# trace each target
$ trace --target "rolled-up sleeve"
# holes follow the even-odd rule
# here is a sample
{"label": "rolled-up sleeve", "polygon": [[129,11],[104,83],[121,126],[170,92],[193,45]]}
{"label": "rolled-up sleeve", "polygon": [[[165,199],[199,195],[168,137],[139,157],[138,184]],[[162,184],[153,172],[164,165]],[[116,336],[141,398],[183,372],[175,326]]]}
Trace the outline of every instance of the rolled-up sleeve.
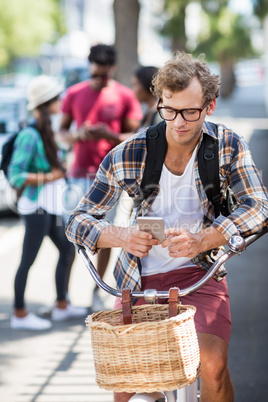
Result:
{"label": "rolled-up sleeve", "polygon": [[66,225],[66,234],[69,241],[87,247],[92,254],[94,254],[99,251],[96,246],[100,234],[105,227],[111,225],[105,218],[106,213],[116,204],[122,192],[122,189],[118,183],[112,161],[112,153],[109,153],[104,159],[98,171],[94,181],[88,192],[83,197],[78,205],[71,215]]}
{"label": "rolled-up sleeve", "polygon": [[15,141],[11,161],[8,170],[8,175],[10,183],[14,188],[18,189],[22,188],[28,176],[29,172],[29,167],[31,164],[33,156],[36,152],[37,143],[36,139],[36,135],[32,134],[30,130],[25,129],[23,135],[19,134],[18,135]]}
{"label": "rolled-up sleeve", "polygon": [[239,234],[243,236],[247,236],[260,230],[268,224],[268,195],[267,190],[264,185],[260,174],[255,165],[247,143],[242,137],[238,137],[235,133],[230,132],[222,139],[224,146],[221,148],[225,151],[221,155],[222,164],[225,177],[227,177],[231,187],[239,203],[239,207],[231,214],[227,218],[221,215],[213,221],[213,226],[222,233],[227,240],[234,234]]}

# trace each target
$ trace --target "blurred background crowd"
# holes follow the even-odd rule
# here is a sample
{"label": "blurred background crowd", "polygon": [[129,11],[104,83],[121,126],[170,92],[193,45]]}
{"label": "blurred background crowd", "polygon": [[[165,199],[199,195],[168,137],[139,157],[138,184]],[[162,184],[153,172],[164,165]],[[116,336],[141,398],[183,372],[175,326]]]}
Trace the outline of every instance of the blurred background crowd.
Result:
{"label": "blurred background crowd", "polygon": [[[25,0],[19,3],[14,0],[0,0],[1,9],[6,11],[0,14],[0,158],[2,145],[12,133],[17,132],[20,124],[30,118],[27,109],[27,89],[33,77],[43,74],[53,77],[64,89],[61,95],[63,99],[66,91],[72,85],[90,78],[90,63],[88,59],[89,48],[99,43],[115,45],[117,60],[114,78],[120,83],[132,88],[143,109],[145,120],[150,123],[150,112],[155,106],[155,101],[149,94],[150,80],[144,76],[137,78],[137,74],[145,74],[144,66],[148,71],[162,66],[177,49],[191,52],[196,56],[203,53],[214,72],[220,75],[221,81],[220,98],[228,101],[237,89],[243,87],[262,88],[266,110],[268,113],[268,0],[219,0],[100,0],[96,2],[92,0],[44,0],[37,2],[33,0]],[[0,169],[0,212],[16,211],[15,196]],[[60,112],[52,117],[53,128],[57,130],[60,120]],[[139,78],[143,83],[144,93],[139,92]]]}
{"label": "blurred background crowd", "polygon": [[[91,46],[100,43],[114,44],[118,54],[118,58],[115,79],[125,85],[131,87],[131,76],[139,65],[160,67],[171,55],[174,50],[185,50],[197,55],[204,53],[213,70],[221,76],[221,98],[229,98],[238,86],[262,84],[265,88],[266,109],[268,109],[268,27],[268,0],[216,0],[100,0],[96,2],[92,0],[43,0],[38,2],[31,0],[20,2],[13,0],[0,0],[1,9],[6,11],[0,14],[0,151],[7,134],[17,131],[19,123],[27,119],[26,98],[26,90],[33,76],[44,74],[50,75],[58,79],[66,88],[89,77],[88,51]],[[7,191],[5,180],[0,170],[0,211],[12,203],[12,194]]]}

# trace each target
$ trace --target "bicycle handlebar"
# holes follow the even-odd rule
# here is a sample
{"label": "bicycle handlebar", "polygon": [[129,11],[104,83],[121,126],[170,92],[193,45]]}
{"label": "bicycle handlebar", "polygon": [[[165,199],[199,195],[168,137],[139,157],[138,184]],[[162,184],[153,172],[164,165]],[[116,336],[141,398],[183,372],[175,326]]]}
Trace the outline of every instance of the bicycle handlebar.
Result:
{"label": "bicycle handlebar", "polygon": [[[179,289],[178,297],[181,297],[197,291],[207,283],[214,275],[221,266],[223,264],[236,254],[240,254],[251,244],[268,232],[268,227],[265,227],[262,231],[244,238],[240,236],[234,235],[230,238],[228,245],[229,249],[217,259],[206,273],[203,278],[193,285],[184,289]],[[89,257],[84,247],[76,244],[77,251],[81,256],[90,274],[99,287],[110,294],[116,297],[122,297],[122,291],[112,288],[103,281]],[[154,303],[156,298],[169,298],[169,290],[165,291],[157,291],[153,289],[148,289],[144,291],[132,291],[130,295],[134,298],[145,298],[148,303]]]}

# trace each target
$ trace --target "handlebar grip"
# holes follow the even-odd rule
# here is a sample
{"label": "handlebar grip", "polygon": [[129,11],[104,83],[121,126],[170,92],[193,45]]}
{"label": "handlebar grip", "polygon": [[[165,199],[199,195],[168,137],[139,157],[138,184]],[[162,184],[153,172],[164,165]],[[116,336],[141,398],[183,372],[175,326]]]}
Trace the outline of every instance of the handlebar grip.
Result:
{"label": "handlebar grip", "polygon": [[245,238],[246,247],[247,246],[248,246],[261,237],[268,232],[268,226],[265,227],[259,232],[251,235]]}

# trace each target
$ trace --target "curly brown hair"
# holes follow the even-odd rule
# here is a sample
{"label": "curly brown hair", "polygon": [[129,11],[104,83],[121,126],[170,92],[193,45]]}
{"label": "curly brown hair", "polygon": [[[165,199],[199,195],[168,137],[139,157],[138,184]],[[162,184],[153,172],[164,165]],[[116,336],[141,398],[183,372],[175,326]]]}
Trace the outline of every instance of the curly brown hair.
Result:
{"label": "curly brown hair", "polygon": [[218,75],[212,74],[206,62],[204,61],[205,55],[200,55],[197,60],[190,54],[178,50],[173,56],[163,67],[159,69],[157,74],[154,77],[152,83],[154,90],[154,95],[160,100],[162,97],[163,90],[168,90],[172,93],[181,91],[187,88],[194,77],[198,79],[201,85],[203,94],[204,100],[210,102],[219,96],[219,89],[220,83]]}

